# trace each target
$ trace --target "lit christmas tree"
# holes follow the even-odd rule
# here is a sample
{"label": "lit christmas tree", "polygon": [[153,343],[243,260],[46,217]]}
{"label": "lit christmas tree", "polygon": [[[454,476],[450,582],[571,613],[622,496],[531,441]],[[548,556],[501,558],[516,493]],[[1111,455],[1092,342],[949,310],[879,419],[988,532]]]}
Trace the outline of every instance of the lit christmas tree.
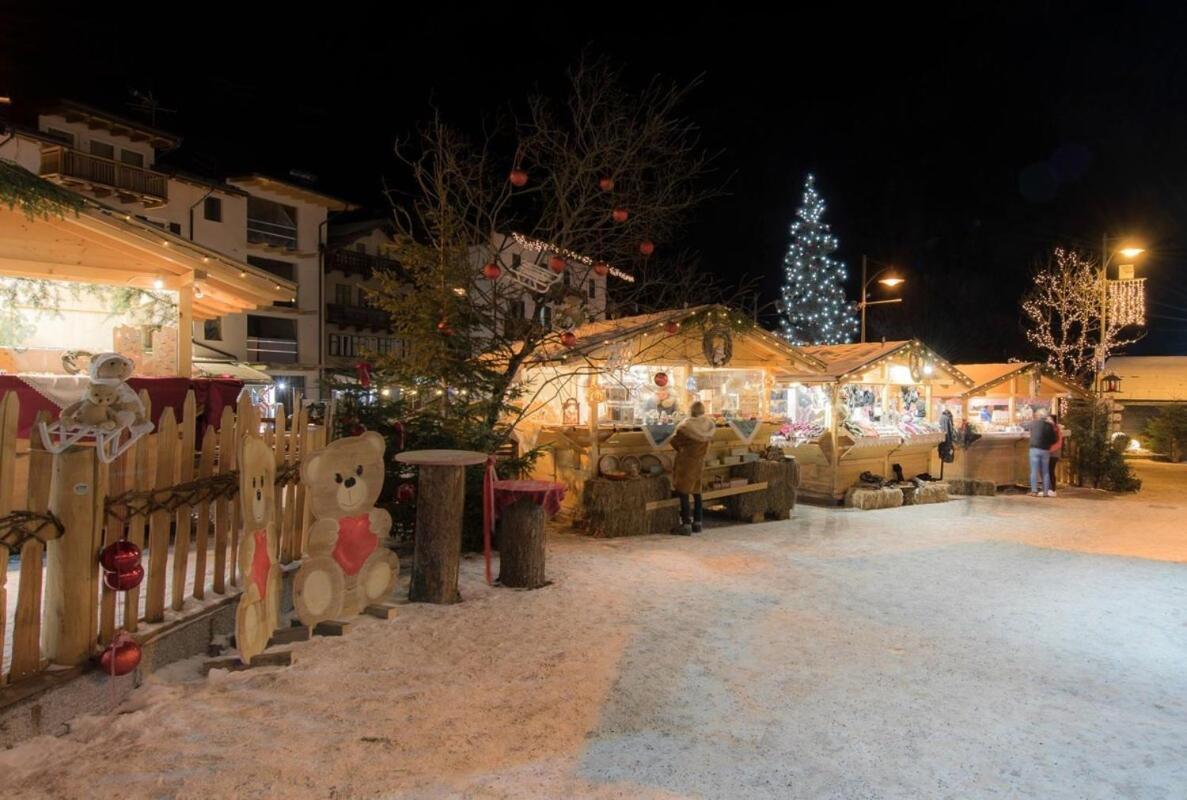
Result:
{"label": "lit christmas tree", "polygon": [[791,240],[784,262],[785,280],[781,297],[781,332],[792,344],[809,345],[846,343],[853,341],[858,329],[858,323],[853,304],[846,300],[843,285],[846,274],[845,265],[832,257],[838,246],[836,237],[831,234],[829,225],[822,221],[826,203],[816,190],[814,176],[810,174],[806,177],[802,203],[790,228]]}

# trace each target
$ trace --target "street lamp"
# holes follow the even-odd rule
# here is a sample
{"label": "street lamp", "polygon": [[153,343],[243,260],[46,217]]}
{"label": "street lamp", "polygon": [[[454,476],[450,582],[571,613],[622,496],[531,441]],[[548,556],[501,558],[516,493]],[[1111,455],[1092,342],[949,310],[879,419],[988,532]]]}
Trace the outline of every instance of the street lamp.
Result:
{"label": "street lamp", "polygon": [[893,288],[905,282],[905,279],[892,274],[880,279],[879,276],[894,269],[891,265],[874,262],[875,266],[883,267],[871,277],[867,278],[867,262],[871,261],[863,254],[862,259],[862,286],[859,304],[861,311],[860,342],[866,343],[866,310],[868,306],[902,302],[902,298],[897,298],[872,301],[868,300],[868,289],[875,280],[879,283],[888,287]]}
{"label": "street lamp", "polygon": [[1145,253],[1145,249],[1131,244],[1112,250],[1109,244],[1123,241],[1124,237],[1110,237],[1106,233],[1102,237],[1102,266],[1100,272],[1100,323],[1098,362],[1095,383],[1098,394],[1107,391],[1102,385],[1103,374],[1107,355],[1106,348],[1108,337],[1108,270],[1114,256],[1118,254],[1129,259],[1133,259]]}

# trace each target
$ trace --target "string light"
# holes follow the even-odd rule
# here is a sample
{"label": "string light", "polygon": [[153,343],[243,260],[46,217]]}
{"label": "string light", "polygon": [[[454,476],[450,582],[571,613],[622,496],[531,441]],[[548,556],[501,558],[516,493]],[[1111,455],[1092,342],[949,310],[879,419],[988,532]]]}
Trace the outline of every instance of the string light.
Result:
{"label": "string light", "polygon": [[[520,247],[533,252],[547,252],[554,253],[563,257],[570,261],[576,261],[588,267],[592,267],[595,262],[592,258],[538,239],[533,239],[512,231],[511,237]],[[608,266],[608,273],[628,283],[635,283],[635,277],[613,266]]]}
{"label": "string light", "polygon": [[1133,325],[1142,326],[1146,324],[1146,316],[1144,278],[1138,279],[1108,281],[1108,320],[1111,325],[1119,328]]}

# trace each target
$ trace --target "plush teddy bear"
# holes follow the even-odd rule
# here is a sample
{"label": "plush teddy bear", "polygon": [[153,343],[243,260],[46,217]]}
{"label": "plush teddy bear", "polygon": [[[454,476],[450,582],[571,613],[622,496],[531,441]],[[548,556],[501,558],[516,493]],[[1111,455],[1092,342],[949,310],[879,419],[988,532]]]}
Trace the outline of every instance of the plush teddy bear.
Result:
{"label": "plush teddy bear", "polygon": [[115,387],[118,395],[114,408],[121,426],[130,428],[134,435],[151,429],[152,425],[147,419],[144,407],[139,397],[133,389],[126,384],[127,379],[132,376],[135,366],[132,360],[118,353],[108,352],[94,355],[89,363],[89,374],[92,384],[103,384]]}
{"label": "plush teddy bear", "polygon": [[122,426],[116,407],[119,397],[118,389],[111,385],[91,383],[82,399],[66,407],[61,413],[61,419],[70,427],[96,427],[110,431]]}
{"label": "plush teddy bear", "polygon": [[307,549],[308,555],[294,580],[294,603],[301,621],[309,626],[341,614],[357,614],[368,605],[389,596],[394,589],[398,574],[398,557],[384,545],[392,524],[390,513],[374,506],[382,490],[385,474],[384,461],[385,439],[377,432],[367,432],[361,435],[339,439],[302,460],[301,473],[315,521],[308,528]]}
{"label": "plush teddy bear", "polygon": [[274,519],[275,485],[275,454],[260,437],[250,435],[243,438],[239,454],[239,498],[243,522],[237,558],[237,564],[243,588],[236,614],[236,646],[244,663],[250,663],[251,658],[264,650],[278,622],[281,581],[280,568],[276,561],[277,537]]}

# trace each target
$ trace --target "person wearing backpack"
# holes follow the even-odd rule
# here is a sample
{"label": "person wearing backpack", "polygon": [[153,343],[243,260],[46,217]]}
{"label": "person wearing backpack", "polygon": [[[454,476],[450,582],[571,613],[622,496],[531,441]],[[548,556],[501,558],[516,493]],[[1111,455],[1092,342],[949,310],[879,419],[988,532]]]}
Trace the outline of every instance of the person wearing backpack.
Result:
{"label": "person wearing backpack", "polygon": [[[1051,484],[1051,447],[1057,442],[1057,435],[1046,409],[1037,409],[1030,431],[1029,454],[1030,478],[1030,496],[1055,497]],[[1040,476],[1043,490],[1039,491]]]}

